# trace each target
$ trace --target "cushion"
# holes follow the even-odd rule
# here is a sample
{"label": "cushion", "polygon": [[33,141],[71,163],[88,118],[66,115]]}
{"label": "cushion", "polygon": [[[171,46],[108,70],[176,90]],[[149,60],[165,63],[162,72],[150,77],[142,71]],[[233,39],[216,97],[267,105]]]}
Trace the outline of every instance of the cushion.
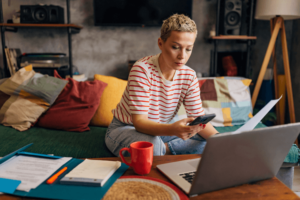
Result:
{"label": "cushion", "polygon": [[[43,115],[39,119],[37,125],[41,127],[48,128],[58,129],[68,131],[76,131],[81,132],[86,131],[91,129],[88,126],[99,105],[101,95],[107,84],[101,81],[96,80],[92,81],[79,82],[71,78],[68,78],[68,83],[59,96],[51,108]],[[61,78],[55,70],[54,76]]]}
{"label": "cushion", "polygon": [[6,78],[2,78],[4,79],[0,79],[0,85],[8,79]]}
{"label": "cushion", "polygon": [[109,126],[113,118],[112,110],[116,108],[117,105],[120,101],[122,97],[124,91],[127,85],[127,81],[119,79],[114,77],[95,74],[94,76],[94,80],[100,80],[108,84],[107,88],[104,90],[102,96],[100,100],[100,104],[95,114],[92,119],[90,124],[92,125],[101,126]]}
{"label": "cushion", "polygon": [[31,124],[35,122],[41,114],[47,110],[54,102],[67,83],[67,81],[34,72],[31,65],[23,68],[18,71],[11,77],[4,81],[0,86],[0,123],[6,126],[11,126],[16,129],[20,131],[26,130],[30,128]]}
{"label": "cushion", "polygon": [[239,77],[219,77],[215,78],[207,78],[199,79],[200,93],[204,110],[206,114],[215,112],[216,116],[211,122],[212,125],[217,127],[239,125],[243,124],[253,117],[252,113],[251,94],[250,96],[249,86],[252,80],[248,79]]}

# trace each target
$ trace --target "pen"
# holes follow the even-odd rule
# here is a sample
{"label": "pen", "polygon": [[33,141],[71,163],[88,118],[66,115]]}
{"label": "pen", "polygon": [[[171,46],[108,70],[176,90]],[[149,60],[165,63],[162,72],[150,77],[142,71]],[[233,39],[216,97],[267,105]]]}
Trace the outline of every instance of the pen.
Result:
{"label": "pen", "polygon": [[68,167],[64,167],[64,168],[60,170],[60,171],[55,174],[50,178],[47,180],[47,184],[52,184],[58,177],[59,176],[68,169],[66,168]]}

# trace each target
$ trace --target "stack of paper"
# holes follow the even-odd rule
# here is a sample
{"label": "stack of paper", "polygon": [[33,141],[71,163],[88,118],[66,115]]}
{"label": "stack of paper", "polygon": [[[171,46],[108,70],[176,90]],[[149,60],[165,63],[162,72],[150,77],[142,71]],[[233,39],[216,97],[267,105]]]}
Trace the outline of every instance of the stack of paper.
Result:
{"label": "stack of paper", "polygon": [[114,161],[96,160],[92,160],[86,159],[81,163],[77,166],[69,173],[63,178],[59,181],[63,184],[85,185],[96,186],[103,186],[105,183],[121,165],[121,161]]}
{"label": "stack of paper", "polygon": [[54,172],[71,159],[71,157],[65,157],[57,159],[41,158],[37,157],[25,156],[15,156],[6,161],[0,165],[0,178],[3,178],[16,180],[20,180],[21,184],[17,188],[17,190],[27,191],[28,192],[32,189],[36,188],[38,186],[53,174]]}

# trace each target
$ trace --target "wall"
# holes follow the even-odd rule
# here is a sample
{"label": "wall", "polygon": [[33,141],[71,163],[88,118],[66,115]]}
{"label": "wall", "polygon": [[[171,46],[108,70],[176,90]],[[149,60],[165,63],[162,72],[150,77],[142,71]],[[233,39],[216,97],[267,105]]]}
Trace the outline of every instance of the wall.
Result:
{"label": "wall", "polygon": [[[157,45],[157,40],[160,34],[160,27],[106,27],[94,26],[93,11],[93,0],[70,0],[71,22],[84,27],[79,34],[72,34],[73,56],[73,63],[78,69],[79,73],[85,73],[88,77],[92,78],[95,73],[114,76],[125,79],[127,78],[128,70],[127,64],[128,60],[136,60],[142,57],[159,53],[160,51]],[[29,28],[25,29],[19,28],[17,33],[6,32],[6,45],[10,48],[20,48],[22,52],[68,52],[68,47],[66,30],[57,29],[55,28],[45,29]],[[195,0],[193,3],[193,15],[198,27],[198,35],[193,53],[188,64],[198,72],[209,72],[210,58],[210,51],[212,44],[207,42],[206,39],[209,29],[212,27],[215,20],[215,1],[203,1]],[[15,11],[18,10],[20,5],[31,5],[38,4],[41,0],[29,0],[25,1],[17,0],[3,0],[3,7],[4,21],[11,18]],[[43,0],[43,4],[52,4],[66,7],[65,1],[57,0],[55,1]]]}
{"label": "wall", "polygon": [[[144,56],[158,54],[160,51],[157,45],[157,40],[160,34],[160,28],[156,27],[149,28],[135,27],[106,27],[94,26],[93,13],[93,0],[70,0],[71,22],[83,27],[79,34],[72,34],[73,58],[73,63],[80,73],[85,73],[90,79],[95,74],[104,74],[126,79],[128,74],[128,69],[127,64],[128,60],[136,60]],[[19,28],[18,33],[5,32],[6,38],[6,45],[10,48],[20,48],[22,52],[61,52],[68,53],[68,43],[66,30],[54,28],[47,28],[43,29],[33,28]],[[193,68],[196,72],[209,73],[210,65],[210,52],[213,48],[213,43],[207,39],[209,32],[215,24],[216,18],[216,0],[193,0],[193,10],[192,15],[198,27],[198,36],[195,43],[193,53],[187,65]],[[260,70],[270,38],[270,27],[268,21],[255,21],[253,34],[257,36],[257,41],[252,47],[250,64],[252,68],[251,78],[255,82]],[[59,5],[66,8],[66,1],[56,0],[12,0],[2,0],[3,4],[3,9],[4,21],[11,18],[15,11],[18,10],[20,5],[32,5],[40,3]],[[293,51],[299,48],[297,39],[292,37],[294,21],[287,21],[286,23],[289,53],[293,43]],[[229,42],[221,42],[220,49],[225,51],[228,50],[245,50],[247,45],[240,45],[233,41]],[[278,72],[283,73],[282,57],[280,49],[280,42],[278,42],[277,47]],[[292,73],[293,83],[296,87],[299,83],[295,73]],[[298,106],[297,115],[300,121],[300,108],[295,100],[296,109]],[[291,64],[296,64],[299,58],[295,57]],[[297,21],[296,30],[298,31],[299,22]],[[2,64],[2,55],[0,55],[0,61]],[[244,0],[245,3],[250,0]],[[295,98],[300,99],[297,95]],[[294,69],[293,65],[290,69]],[[270,62],[269,67],[272,67]]]}

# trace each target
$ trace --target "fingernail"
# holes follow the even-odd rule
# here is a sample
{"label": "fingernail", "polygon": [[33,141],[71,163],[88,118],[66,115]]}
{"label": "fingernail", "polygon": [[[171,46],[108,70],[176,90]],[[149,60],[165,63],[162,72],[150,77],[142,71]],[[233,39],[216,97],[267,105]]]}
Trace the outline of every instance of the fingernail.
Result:
{"label": "fingernail", "polygon": [[206,124],[204,124],[203,127],[204,129],[206,126]]}
{"label": "fingernail", "polygon": [[201,122],[199,125],[200,126],[202,126]]}

